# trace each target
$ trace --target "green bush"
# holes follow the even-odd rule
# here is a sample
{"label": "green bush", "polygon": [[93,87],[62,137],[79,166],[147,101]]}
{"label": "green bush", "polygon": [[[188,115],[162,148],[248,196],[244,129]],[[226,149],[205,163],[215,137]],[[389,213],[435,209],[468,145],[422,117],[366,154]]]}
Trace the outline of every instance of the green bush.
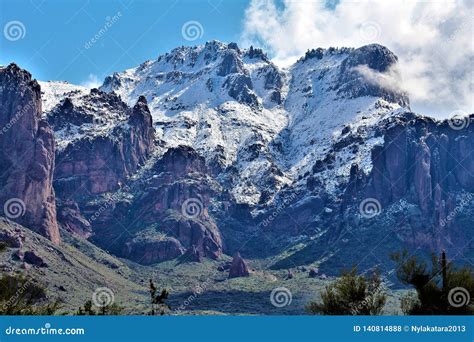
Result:
{"label": "green bush", "polygon": [[473,299],[474,301],[474,277],[472,269],[467,267],[456,269],[452,263],[447,263],[445,253],[443,252],[440,260],[434,255],[432,256],[431,269],[426,262],[421,261],[415,256],[411,256],[406,252],[393,254],[392,259],[398,264],[397,271],[397,277],[403,284],[412,286],[416,291],[416,295],[409,295],[402,298],[401,305],[404,313],[410,315],[472,315],[474,312]]}
{"label": "green bush", "polygon": [[348,272],[344,272],[341,277],[332,284],[326,287],[325,291],[321,295],[322,302],[312,302],[306,308],[308,312],[313,314],[334,315],[379,315],[384,306],[386,299],[385,288],[378,273],[375,273],[371,276],[358,275],[355,268]]}

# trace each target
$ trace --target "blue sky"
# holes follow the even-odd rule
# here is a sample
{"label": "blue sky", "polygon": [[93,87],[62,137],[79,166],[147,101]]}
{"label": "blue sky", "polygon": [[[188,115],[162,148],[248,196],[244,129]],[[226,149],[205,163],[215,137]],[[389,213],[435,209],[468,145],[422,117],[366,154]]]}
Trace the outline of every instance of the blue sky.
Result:
{"label": "blue sky", "polygon": [[[0,0],[0,59],[0,64],[15,62],[32,73],[38,80],[66,80],[75,84],[97,85],[108,75],[140,64],[181,45],[197,45],[215,39],[226,42],[235,41],[241,46],[256,45],[263,48],[276,64],[289,66],[311,48],[336,46],[357,47],[372,43],[381,43],[398,55],[402,82],[393,82],[391,75],[379,75],[385,86],[408,91],[413,111],[433,116],[446,117],[456,112],[470,113],[474,111],[474,28],[472,24],[474,5],[473,0],[386,0],[316,0],[306,1],[284,0],[32,0]],[[190,22],[199,24],[189,27],[200,30],[197,39],[191,40],[182,33],[183,25]],[[99,33],[101,37],[91,44],[91,39]]]}
{"label": "blue sky", "polygon": [[[141,0],[99,1],[77,0],[62,1],[28,0],[0,0],[0,23],[2,29],[8,22],[19,21],[24,25],[24,38],[15,40],[6,39],[5,32],[0,38],[0,64],[7,64],[13,61],[30,71],[39,80],[66,80],[72,83],[79,84],[87,82],[89,75],[95,75],[101,80],[107,75],[139,64],[148,59],[154,59],[159,55],[177,46],[201,44],[207,40],[238,41],[242,28],[242,20],[249,1],[243,0],[224,1],[220,0],[167,0],[161,1]],[[182,26],[189,21],[197,21],[203,26],[202,37],[192,41],[186,40],[182,35]],[[106,25],[108,19],[112,24],[100,38],[88,48],[84,47]]]}

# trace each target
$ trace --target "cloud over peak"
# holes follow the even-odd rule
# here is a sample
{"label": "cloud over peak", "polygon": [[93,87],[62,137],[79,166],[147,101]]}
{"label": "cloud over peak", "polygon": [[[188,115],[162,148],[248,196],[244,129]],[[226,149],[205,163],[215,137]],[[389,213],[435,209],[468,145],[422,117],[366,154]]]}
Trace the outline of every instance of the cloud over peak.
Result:
{"label": "cloud over peak", "polygon": [[275,62],[281,65],[289,65],[304,54],[309,48],[337,46],[358,47],[372,43],[379,43],[388,47],[399,57],[399,69],[401,73],[401,83],[395,84],[391,74],[375,75],[366,70],[358,70],[372,82],[380,82],[388,87],[400,87],[408,91],[413,109],[424,114],[445,118],[455,111],[474,112],[473,91],[474,42],[473,37],[473,5],[471,0],[349,0],[327,1],[323,0],[297,1],[252,0],[246,11],[241,43],[260,45],[268,49]]}

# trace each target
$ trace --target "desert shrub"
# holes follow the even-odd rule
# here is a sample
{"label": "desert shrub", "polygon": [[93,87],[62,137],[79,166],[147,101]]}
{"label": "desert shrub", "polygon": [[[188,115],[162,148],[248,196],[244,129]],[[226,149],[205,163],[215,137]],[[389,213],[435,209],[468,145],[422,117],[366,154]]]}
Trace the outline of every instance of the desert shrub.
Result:
{"label": "desert shrub", "polygon": [[358,275],[355,268],[348,272],[344,272],[341,277],[332,284],[326,287],[325,291],[321,295],[322,302],[312,302],[306,308],[308,312],[313,314],[334,315],[379,315],[384,306],[386,299],[385,289],[378,272],[370,276]]}
{"label": "desert shrub", "polygon": [[392,258],[397,264],[397,277],[403,284],[411,286],[415,289],[416,295],[411,294],[402,298],[401,305],[404,313],[410,315],[466,315],[474,313],[474,275],[472,269],[466,266],[461,268],[457,268],[451,263],[447,262],[445,253],[443,252],[440,259],[433,254],[430,268],[426,262],[420,260],[415,256],[411,256],[406,252],[392,254]]}

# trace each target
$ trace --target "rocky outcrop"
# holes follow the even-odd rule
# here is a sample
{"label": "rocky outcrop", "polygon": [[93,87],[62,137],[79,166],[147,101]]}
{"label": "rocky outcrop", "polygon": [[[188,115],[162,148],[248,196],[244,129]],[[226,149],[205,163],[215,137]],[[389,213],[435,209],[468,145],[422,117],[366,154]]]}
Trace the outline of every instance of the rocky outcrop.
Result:
{"label": "rocky outcrop", "polygon": [[244,73],[244,68],[243,63],[239,55],[239,52],[233,49],[229,49],[222,58],[222,61],[217,71],[217,76],[226,76],[235,73]]}
{"label": "rocky outcrop", "polygon": [[2,215],[10,218],[23,225],[36,231],[45,236],[58,245],[60,238],[56,217],[55,196],[52,184],[55,161],[55,149],[52,131],[47,122],[42,120],[41,97],[40,87],[36,81],[32,79],[31,74],[14,64],[10,65],[4,68],[0,68],[0,128],[0,199]]}
{"label": "rocky outcrop", "polygon": [[258,107],[258,99],[253,90],[252,82],[249,76],[245,74],[230,74],[226,79],[223,85],[228,91],[228,95],[239,102],[246,104],[253,107]]}
{"label": "rocky outcrop", "polygon": [[202,260],[201,254],[200,253],[196,246],[191,246],[185,253],[183,256],[184,261],[187,262],[201,262]]}
{"label": "rocky outcrop", "polygon": [[[192,260],[197,261],[204,257],[214,259],[219,258],[222,254],[223,243],[219,229],[208,211],[211,196],[216,192],[212,188],[217,184],[212,179],[204,159],[191,148],[180,146],[169,150],[135,183],[131,183],[128,190],[136,195],[132,203],[117,203],[110,214],[103,213],[93,224],[95,232],[94,239],[99,245],[107,246],[111,240],[120,239],[112,251],[122,256],[140,262],[153,263],[175,258],[181,255],[186,251],[193,253]],[[120,231],[113,229],[113,223],[118,218],[124,225],[136,232],[132,238],[124,239],[119,236]],[[145,234],[151,226],[153,233]],[[125,244],[127,248],[120,248],[120,244]]]}
{"label": "rocky outcrop", "polygon": [[390,74],[389,77],[393,78],[393,84],[397,83],[395,79],[400,77],[394,67],[398,61],[397,56],[387,48],[378,44],[370,44],[351,51],[349,55],[342,63],[337,88],[339,93],[347,95],[351,97],[370,96],[374,96],[383,98],[388,101],[400,104],[401,107],[409,107],[409,100],[407,94],[401,90],[395,89],[394,85],[383,84],[381,77],[382,74]]}
{"label": "rocky outcrop", "polygon": [[229,271],[229,278],[244,277],[248,277],[250,274],[247,265],[245,261],[241,256],[239,252],[235,252]]}
{"label": "rocky outcrop", "polygon": [[68,200],[63,201],[59,200],[57,202],[57,217],[63,228],[69,231],[85,238],[89,238],[92,234],[92,230],[90,222],[85,218],[80,209],[76,201]]}
{"label": "rocky outcrop", "polygon": [[[26,238],[24,233],[18,228],[17,228],[13,230],[9,230],[1,229],[0,232],[0,241],[6,243],[8,247],[17,248],[21,248]],[[0,218],[2,224],[4,224],[8,223],[7,221],[2,218]]]}
{"label": "rocky outcrop", "polygon": [[384,145],[374,149],[372,155],[373,168],[367,181],[368,186],[366,194],[375,197],[383,203],[390,203],[408,195],[426,213],[435,207],[435,198],[439,202],[441,197],[451,192],[461,191],[474,192],[474,178],[472,174],[474,167],[474,159],[469,152],[473,146],[474,134],[472,127],[468,127],[463,130],[452,129],[447,121],[440,123],[428,118],[418,117],[409,113],[389,120],[386,125]]}
{"label": "rocky outcrop", "polygon": [[24,261],[28,264],[40,267],[46,267],[48,266],[44,260],[43,259],[43,258],[38,255],[33,251],[26,251],[23,256],[23,261]]}
{"label": "rocky outcrop", "polygon": [[456,198],[460,198],[474,191],[473,183],[474,157],[470,152],[474,138],[474,131],[470,125],[461,130],[452,128],[449,121],[439,122],[407,113],[388,120],[383,127],[384,144],[375,148],[372,152],[373,169],[367,177],[363,176],[357,170],[351,177],[350,186],[347,190],[358,203],[365,198],[375,198],[385,208],[398,201],[403,201],[408,204],[413,204],[418,208],[420,217],[415,220],[412,219],[419,216],[413,213],[407,218],[401,217],[399,225],[411,227],[411,237],[407,236],[403,238],[406,242],[421,246],[433,248],[446,248],[458,245],[462,247],[465,234],[462,225],[456,227],[455,219],[448,219],[448,215],[463,217],[462,209],[456,208]]}
{"label": "rocky outcrop", "polygon": [[123,255],[126,255],[130,259],[144,265],[148,265],[167,260],[175,258],[182,255],[185,251],[180,242],[176,239],[172,237],[161,236],[156,234],[152,236],[146,236],[142,233],[137,236],[133,239],[125,244]]}
{"label": "rocky outcrop", "polygon": [[[84,97],[79,100],[81,104],[75,105],[67,99],[55,108],[48,116],[54,127],[56,134],[66,134],[72,127],[65,127],[63,121],[70,117],[74,118],[74,124],[81,123],[80,127],[94,124],[99,126],[97,134],[86,134],[71,142],[57,153],[57,166],[55,172],[55,187],[59,197],[78,199],[89,196],[117,190],[126,178],[131,175],[146,161],[154,147],[154,132],[151,115],[144,97],[140,97],[133,109],[128,108],[115,94],[107,94],[97,90],[92,90],[90,95]],[[100,113],[101,109],[89,110],[95,106],[106,107],[106,113]]]}

